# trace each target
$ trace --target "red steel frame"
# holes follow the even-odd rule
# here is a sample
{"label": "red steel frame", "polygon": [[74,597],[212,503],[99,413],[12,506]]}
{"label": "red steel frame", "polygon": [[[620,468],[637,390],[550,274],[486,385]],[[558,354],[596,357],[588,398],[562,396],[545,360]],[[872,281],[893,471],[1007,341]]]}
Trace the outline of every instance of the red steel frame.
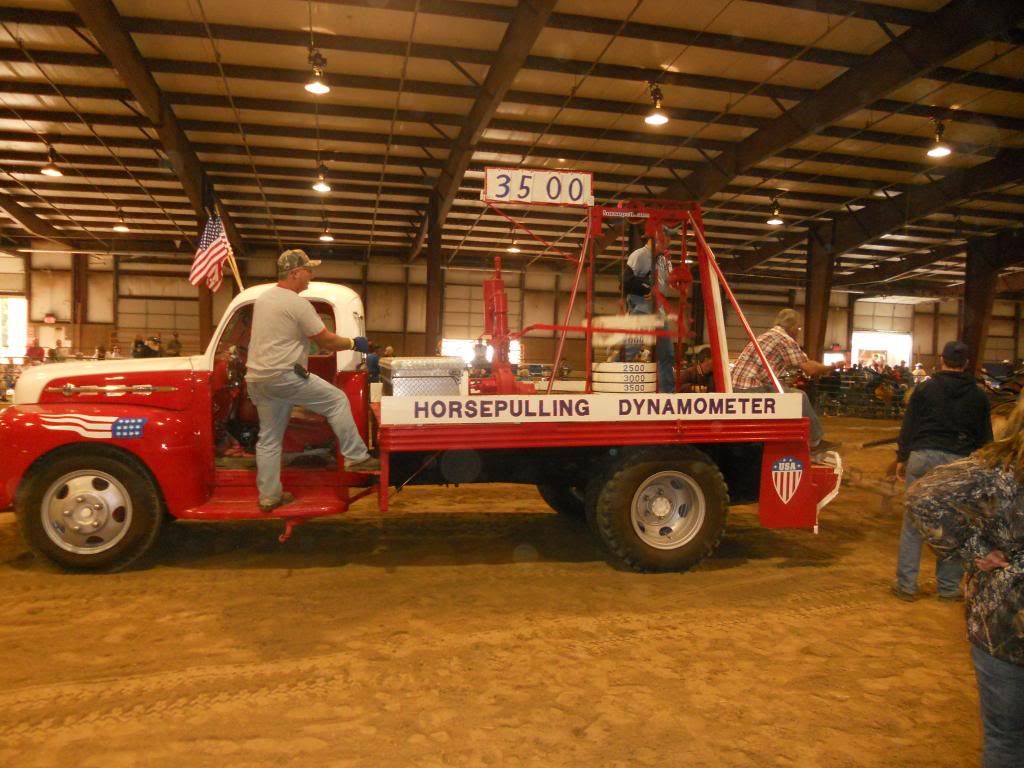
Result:
{"label": "red steel frame", "polygon": [[[633,422],[575,422],[535,424],[519,423],[496,425],[443,424],[435,425],[380,425],[378,439],[382,469],[378,489],[380,511],[387,512],[390,480],[389,457],[392,452],[438,452],[447,450],[528,448],[543,447],[594,447],[612,445],[767,442],[806,444],[810,430],[807,418],[789,420],[731,421],[727,430],[713,420],[683,422],[676,420]],[[767,370],[772,371],[704,236],[701,209],[697,203],[681,204],[677,201],[628,201],[615,207],[595,206],[588,211],[588,227],[564,324],[534,324],[514,333],[500,327],[492,340],[496,349],[506,349],[509,341],[535,330],[561,331],[548,390],[550,394],[568,331],[586,334],[587,393],[592,392],[592,328],[594,254],[591,244],[601,234],[605,218],[643,219],[648,237],[661,238],[662,228],[692,223],[697,243],[696,251],[707,324],[713,350],[724,350],[725,341],[720,334],[714,290],[720,282]],[[587,270],[587,326],[568,325],[585,265]],[[727,391],[724,355],[714,356],[714,376],[718,390]],[[671,335],[672,331],[641,331],[601,327],[597,332],[624,332],[660,336]],[[496,276],[500,277],[500,256],[496,261]],[[773,373],[772,378],[778,392],[783,391]],[[685,296],[680,296],[680,308],[685,307]],[[676,333],[681,335],[682,313]]]}

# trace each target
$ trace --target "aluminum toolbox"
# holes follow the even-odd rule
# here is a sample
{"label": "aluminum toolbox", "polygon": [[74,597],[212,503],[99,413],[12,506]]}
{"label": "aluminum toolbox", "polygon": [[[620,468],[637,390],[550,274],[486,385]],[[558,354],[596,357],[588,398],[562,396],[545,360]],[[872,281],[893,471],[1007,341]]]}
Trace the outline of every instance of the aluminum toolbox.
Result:
{"label": "aluminum toolbox", "polygon": [[380,362],[384,396],[460,395],[461,391],[460,386],[465,368],[465,361],[459,357],[414,357],[384,358]]}

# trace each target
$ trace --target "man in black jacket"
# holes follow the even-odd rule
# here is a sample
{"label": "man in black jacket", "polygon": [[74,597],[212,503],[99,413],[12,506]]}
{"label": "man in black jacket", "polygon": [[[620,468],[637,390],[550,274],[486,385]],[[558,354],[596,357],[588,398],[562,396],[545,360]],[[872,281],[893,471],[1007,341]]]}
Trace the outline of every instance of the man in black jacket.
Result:
{"label": "man in black jacket", "polygon": [[[960,341],[950,341],[943,348],[940,370],[928,380],[915,388],[903,421],[898,441],[897,478],[905,480],[907,487],[934,468],[966,456],[992,440],[992,433],[989,401],[977,385],[971,372],[967,370],[968,347]],[[897,569],[897,578],[892,588],[893,595],[910,602],[916,597],[922,538],[905,511],[901,533]],[[936,560],[936,572],[939,599],[952,601],[963,599],[959,584],[963,571],[959,559],[949,557]]]}

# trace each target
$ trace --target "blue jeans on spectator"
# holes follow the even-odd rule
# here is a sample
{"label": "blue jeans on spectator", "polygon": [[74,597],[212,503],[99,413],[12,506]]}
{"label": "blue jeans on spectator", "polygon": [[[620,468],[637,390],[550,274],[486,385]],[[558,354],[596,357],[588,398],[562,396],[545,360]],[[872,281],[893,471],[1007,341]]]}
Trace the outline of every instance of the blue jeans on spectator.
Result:
{"label": "blue jeans on spectator", "polygon": [[[784,391],[788,393],[800,393],[802,396],[802,416],[809,419],[810,432],[809,447],[813,450],[823,438],[824,431],[817,414],[806,393],[802,390],[789,387],[783,387]],[[774,393],[777,391],[771,386],[742,389],[733,390],[738,393],[743,392],[753,392]]]}
{"label": "blue jeans on spectator", "polygon": [[[897,586],[903,593],[915,594],[917,590],[917,583],[923,539],[913,523],[908,512],[904,511],[897,566]],[[935,468],[962,458],[959,454],[934,449],[912,450],[906,463],[906,484],[908,488],[920,478]],[[963,567],[956,555],[936,560],[936,574],[939,595],[952,596],[960,593],[959,583],[963,574]]]}
{"label": "blue jeans on spectator", "polygon": [[349,462],[357,462],[368,458],[369,454],[354,422],[347,396],[340,390],[314,374],[305,379],[290,370],[266,381],[248,382],[248,393],[258,411],[260,422],[259,438],[256,447],[257,469],[257,485],[260,501],[278,501],[283,493],[280,477],[283,439],[293,406],[297,405],[324,416],[337,437],[339,451]]}
{"label": "blue jeans on spectator", "polygon": [[984,737],[982,768],[1018,768],[1024,764],[1024,667],[998,659],[976,646],[972,645],[971,652],[977,680]]}
{"label": "blue jeans on spectator", "polygon": [[[655,344],[655,355],[657,362],[657,371],[658,391],[662,393],[670,393],[675,392],[675,372],[674,349],[672,341],[669,337],[657,336]],[[627,294],[626,299],[628,315],[655,314],[653,298],[632,294]],[[640,347],[632,345],[626,345],[625,352],[627,360],[636,356],[640,352]],[[662,330],[668,330],[667,320],[662,326]]]}

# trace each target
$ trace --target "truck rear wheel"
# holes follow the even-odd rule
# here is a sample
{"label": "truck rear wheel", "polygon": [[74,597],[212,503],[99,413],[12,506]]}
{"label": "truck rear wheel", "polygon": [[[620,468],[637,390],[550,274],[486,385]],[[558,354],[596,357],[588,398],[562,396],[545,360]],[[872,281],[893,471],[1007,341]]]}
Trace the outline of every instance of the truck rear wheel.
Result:
{"label": "truck rear wheel", "polygon": [[658,448],[631,453],[609,468],[603,476],[595,479],[597,486],[592,490],[593,522],[599,535],[613,555],[636,571],[684,571],[694,566],[714,551],[724,531],[728,504],[728,491],[720,471],[708,457],[695,449],[662,449]]}
{"label": "truck rear wheel", "polygon": [[28,479],[16,502],[16,516],[25,542],[37,556],[69,571],[113,572],[122,569],[144,554],[156,540],[163,516],[161,499],[150,477],[129,458],[94,448],[90,452],[74,451],[42,464]]}
{"label": "truck rear wheel", "polygon": [[564,516],[575,519],[583,519],[585,514],[584,494],[581,489],[573,486],[550,483],[539,483],[536,488],[546,503],[554,510]]}

